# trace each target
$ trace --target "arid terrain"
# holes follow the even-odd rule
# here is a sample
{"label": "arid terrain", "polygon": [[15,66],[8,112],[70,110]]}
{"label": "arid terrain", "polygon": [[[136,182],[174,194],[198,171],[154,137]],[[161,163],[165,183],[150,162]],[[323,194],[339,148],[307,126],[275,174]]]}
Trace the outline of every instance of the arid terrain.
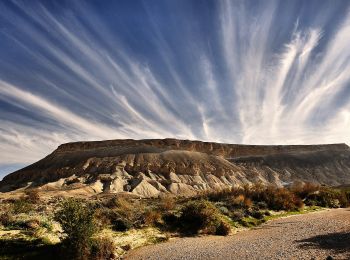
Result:
{"label": "arid terrain", "polygon": [[350,0],[96,0],[0,0],[0,260],[243,260],[321,260],[350,259]]}
{"label": "arid terrain", "polygon": [[152,140],[115,140],[96,142],[65,143],[40,161],[6,176],[0,183],[0,259],[74,259],[78,260],[131,259],[324,259],[349,259],[350,205],[350,148],[344,144],[275,146],[237,145],[172,139]]}
{"label": "arid terrain", "polygon": [[153,259],[242,259],[303,259],[307,260],[314,259],[327,259],[330,255],[331,259],[350,259],[350,208],[346,209],[335,209],[295,216],[288,217],[272,221],[252,230],[244,231],[234,235],[226,237],[207,237],[185,238],[176,239],[172,241],[156,245],[149,246],[133,251],[124,258],[130,260]]}
{"label": "arid terrain", "polygon": [[272,184],[281,187],[297,181],[302,182],[309,182],[332,186],[345,185],[350,183],[350,148],[345,144],[313,145],[272,146],[242,145],[171,139],[152,139],[148,140],[114,140],[95,142],[80,142],[63,144],[52,153],[43,159],[27,167],[8,175],[0,183],[0,191],[11,191],[21,188],[38,188],[42,191],[61,191],[68,194],[85,196],[103,193],[116,193],[125,192],[144,197],[157,197],[162,194],[171,194],[185,196],[191,196],[206,190],[214,190],[254,183]]}

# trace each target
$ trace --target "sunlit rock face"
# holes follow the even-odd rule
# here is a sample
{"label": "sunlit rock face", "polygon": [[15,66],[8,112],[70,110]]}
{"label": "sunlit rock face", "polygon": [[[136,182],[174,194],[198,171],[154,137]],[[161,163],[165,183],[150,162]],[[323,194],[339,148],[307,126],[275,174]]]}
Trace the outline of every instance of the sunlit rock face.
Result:
{"label": "sunlit rock face", "polygon": [[226,144],[184,140],[170,139],[128,140],[113,140],[94,142],[79,142],[63,144],[52,153],[41,160],[27,167],[8,175],[0,183],[0,191],[5,192],[21,188],[38,187],[42,190],[63,190],[76,192],[82,190],[87,194],[110,193],[124,192],[144,197],[157,197],[168,193],[184,196],[190,196],[204,190],[212,190],[259,182],[281,186],[290,184],[296,181],[317,183],[336,186],[350,183],[350,148],[345,144],[278,146],[265,146]]}

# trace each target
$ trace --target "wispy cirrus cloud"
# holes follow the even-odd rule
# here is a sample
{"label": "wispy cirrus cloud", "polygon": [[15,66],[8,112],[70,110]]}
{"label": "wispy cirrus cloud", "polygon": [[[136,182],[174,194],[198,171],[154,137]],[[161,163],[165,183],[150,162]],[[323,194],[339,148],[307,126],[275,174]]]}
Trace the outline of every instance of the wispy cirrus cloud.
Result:
{"label": "wispy cirrus cloud", "polygon": [[0,165],[22,165],[35,161],[51,151],[62,142],[120,138],[152,138],[173,137],[237,143],[276,144],[349,142],[350,119],[350,46],[350,25],[349,2],[340,0],[333,4],[326,1],[222,1],[209,2],[183,1],[165,2],[156,5],[146,2],[122,3],[106,1],[103,5],[80,1],[61,3],[11,1],[0,3],[0,33],[3,40],[0,44],[0,144]]}
{"label": "wispy cirrus cloud", "polygon": [[[324,28],[321,27],[333,18],[330,13],[324,19],[323,23],[308,27],[300,28],[299,18],[295,17],[295,22],[288,38],[280,44],[280,48],[276,51],[272,50],[273,41],[277,39],[276,27],[277,7],[276,2],[267,2],[254,19],[248,20],[246,15],[249,11],[243,2],[225,1],[221,10],[223,14],[221,23],[224,49],[227,66],[232,76],[231,83],[238,97],[236,110],[239,114],[242,125],[243,142],[254,143],[300,143],[349,141],[349,136],[340,134],[350,127],[341,121],[334,120],[335,115],[329,115],[329,111],[336,112],[337,103],[330,105],[327,101],[336,100],[338,92],[349,88],[349,77],[348,72],[350,48],[346,44],[350,35],[349,30],[349,10],[345,13],[342,21],[334,27],[327,40],[323,38]],[[328,125],[331,118],[334,126],[342,125],[341,129]],[[333,134],[328,134],[331,126]],[[343,107],[342,113],[347,110]]]}

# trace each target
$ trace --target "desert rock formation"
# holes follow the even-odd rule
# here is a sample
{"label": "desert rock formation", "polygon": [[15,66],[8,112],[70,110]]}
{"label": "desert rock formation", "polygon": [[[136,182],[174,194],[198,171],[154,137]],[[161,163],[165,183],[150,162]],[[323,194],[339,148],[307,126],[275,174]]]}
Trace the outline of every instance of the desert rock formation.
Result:
{"label": "desert rock formation", "polygon": [[41,160],[29,166],[8,175],[0,183],[0,191],[4,192],[26,187],[38,187],[43,190],[77,190],[82,189],[86,192],[94,194],[103,192],[108,193],[128,192],[145,197],[154,197],[168,193],[185,196],[192,195],[202,190],[215,189],[259,182],[281,186],[289,184],[295,181],[308,182],[330,185],[337,185],[350,184],[350,149],[346,144],[312,145],[270,146],[228,144],[172,139],[161,139],[135,140],[127,139],[90,142],[77,142],[60,145],[54,152]]}

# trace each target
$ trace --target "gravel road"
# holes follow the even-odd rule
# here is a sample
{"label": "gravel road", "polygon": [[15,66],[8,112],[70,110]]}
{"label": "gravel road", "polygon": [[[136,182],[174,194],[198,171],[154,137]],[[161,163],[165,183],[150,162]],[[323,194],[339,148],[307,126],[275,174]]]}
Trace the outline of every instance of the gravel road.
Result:
{"label": "gravel road", "polygon": [[145,247],[134,250],[128,253],[125,258],[129,260],[134,259],[247,259],[325,259],[330,256],[333,257],[327,259],[350,259],[350,208],[346,209],[335,209],[288,217],[271,221],[255,229],[251,230],[243,231],[234,235],[225,237],[216,236],[187,238],[180,238],[164,243]]}

